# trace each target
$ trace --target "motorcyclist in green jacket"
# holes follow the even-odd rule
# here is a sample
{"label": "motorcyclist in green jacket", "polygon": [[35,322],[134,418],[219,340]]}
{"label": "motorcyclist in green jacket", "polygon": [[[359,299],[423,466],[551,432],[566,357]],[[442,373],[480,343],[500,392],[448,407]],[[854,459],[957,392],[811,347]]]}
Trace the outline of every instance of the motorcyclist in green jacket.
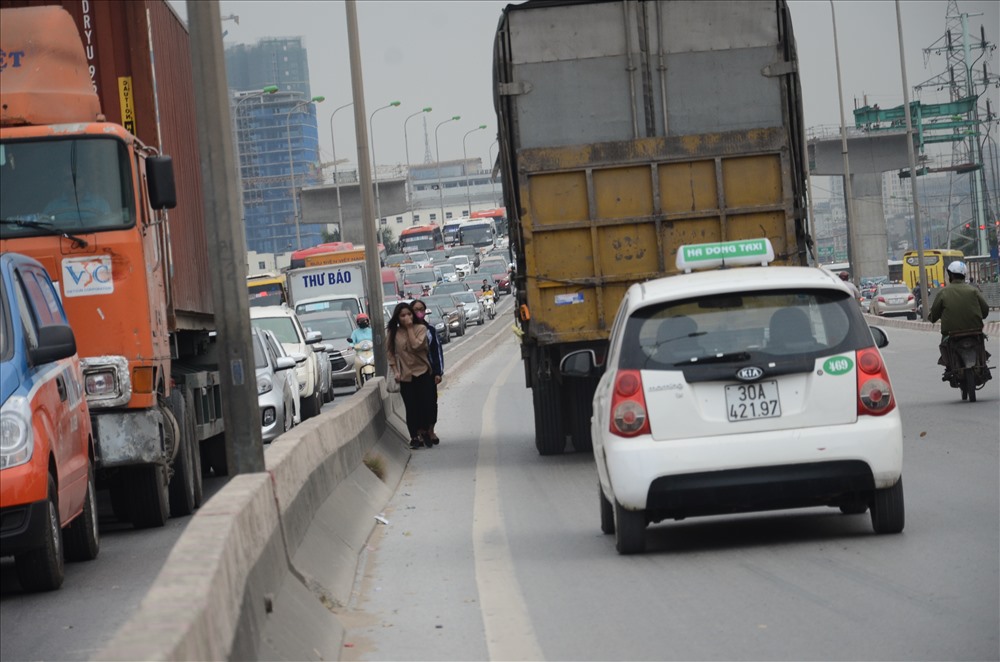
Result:
{"label": "motorcyclist in green jacket", "polygon": [[982,332],[985,317],[989,314],[989,306],[979,289],[966,282],[967,268],[963,261],[954,261],[947,266],[949,284],[936,294],[928,317],[931,322],[941,321],[941,330],[942,336],[940,365],[949,366],[948,337],[956,333],[969,332]]}

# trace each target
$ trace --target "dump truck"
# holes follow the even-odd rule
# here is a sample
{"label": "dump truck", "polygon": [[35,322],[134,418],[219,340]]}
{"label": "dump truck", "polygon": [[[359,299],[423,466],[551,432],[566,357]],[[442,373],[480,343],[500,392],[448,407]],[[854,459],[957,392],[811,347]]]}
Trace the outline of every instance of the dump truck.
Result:
{"label": "dump truck", "polygon": [[21,252],[37,259],[57,284],[78,345],[94,435],[98,486],[109,488],[115,514],[139,527],[162,526],[168,517],[189,514],[201,501],[201,459],[203,450],[215,470],[225,470],[220,381],[215,360],[214,320],[203,212],[202,186],[188,30],[164,0],[63,2],[53,3],[1,0],[0,5],[0,48],[3,54],[0,129],[0,250]]}
{"label": "dump truck", "polygon": [[706,2],[683,0],[627,0],[612,2],[529,2],[505,7],[494,41],[494,103],[498,121],[499,164],[510,231],[510,252],[515,262],[516,320],[527,387],[532,390],[537,450],[543,455],[564,453],[569,437],[575,450],[591,450],[590,420],[597,377],[561,378],[560,359],[572,350],[594,348],[599,358],[606,353],[609,330],[625,291],[631,284],[672,274],[679,245],[768,237],[776,253],[775,264],[800,265],[807,259],[803,117],[795,45],[789,11],[785,0]]}

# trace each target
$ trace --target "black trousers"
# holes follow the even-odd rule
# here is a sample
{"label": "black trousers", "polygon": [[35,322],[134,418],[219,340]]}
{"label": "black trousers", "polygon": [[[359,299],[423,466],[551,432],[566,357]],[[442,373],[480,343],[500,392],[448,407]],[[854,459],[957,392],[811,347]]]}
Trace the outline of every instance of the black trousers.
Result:
{"label": "black trousers", "polygon": [[419,431],[426,431],[433,425],[437,417],[437,395],[435,382],[431,373],[427,372],[407,382],[400,382],[400,394],[405,406],[407,428],[411,439],[416,438]]}

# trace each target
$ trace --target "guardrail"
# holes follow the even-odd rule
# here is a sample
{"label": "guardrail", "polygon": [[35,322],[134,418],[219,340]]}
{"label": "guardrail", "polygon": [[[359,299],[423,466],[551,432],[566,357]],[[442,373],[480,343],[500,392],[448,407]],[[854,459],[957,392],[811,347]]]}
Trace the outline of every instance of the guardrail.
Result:
{"label": "guardrail", "polygon": [[[344,631],[333,609],[348,602],[360,553],[375,524],[375,517],[393,495],[410,455],[400,433],[402,404],[398,395],[385,392],[384,379],[376,377],[351,398],[350,406],[338,407],[287,432],[265,450],[266,472],[236,476],[203,506],[190,521],[139,608],[96,659],[118,660],[339,659]],[[364,458],[378,456],[384,478],[380,479],[366,466]]]}

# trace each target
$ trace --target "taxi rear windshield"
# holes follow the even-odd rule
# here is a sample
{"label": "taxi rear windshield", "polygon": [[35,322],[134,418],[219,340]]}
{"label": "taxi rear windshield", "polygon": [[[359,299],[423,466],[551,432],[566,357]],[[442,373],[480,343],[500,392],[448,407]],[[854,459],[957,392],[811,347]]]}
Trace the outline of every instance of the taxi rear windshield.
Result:
{"label": "taxi rear windshield", "polygon": [[872,346],[874,342],[857,304],[847,293],[828,290],[746,292],[715,295],[648,306],[634,312],[626,323],[619,367],[625,369],[668,370],[726,363],[767,360],[809,359]]}

